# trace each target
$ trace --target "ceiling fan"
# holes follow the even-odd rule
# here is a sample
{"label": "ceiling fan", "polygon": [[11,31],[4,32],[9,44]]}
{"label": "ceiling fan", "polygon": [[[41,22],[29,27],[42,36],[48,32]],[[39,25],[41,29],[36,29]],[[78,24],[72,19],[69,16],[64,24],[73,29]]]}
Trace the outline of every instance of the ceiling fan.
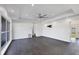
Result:
{"label": "ceiling fan", "polygon": [[39,13],[37,17],[40,18],[48,18],[48,15],[47,14],[43,14]]}

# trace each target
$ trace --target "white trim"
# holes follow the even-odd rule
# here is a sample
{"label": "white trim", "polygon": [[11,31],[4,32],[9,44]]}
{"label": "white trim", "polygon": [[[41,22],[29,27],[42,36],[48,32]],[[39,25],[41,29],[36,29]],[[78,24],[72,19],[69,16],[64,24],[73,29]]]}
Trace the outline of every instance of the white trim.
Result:
{"label": "white trim", "polygon": [[5,55],[4,54],[6,51],[8,47],[12,41],[11,39],[4,47],[1,51],[1,55]]}
{"label": "white trim", "polygon": [[63,40],[51,37],[46,36],[42,35],[45,37],[51,38],[61,41],[67,42],[71,42],[72,41],[64,40]]}
{"label": "white trim", "polygon": [[[2,47],[1,48],[1,53],[0,54],[3,55],[6,51],[12,41],[12,20],[8,17],[6,9],[2,7],[0,7],[0,17],[3,16],[6,20],[10,22],[10,40]],[[4,33],[9,31],[7,31],[1,32],[1,17],[0,20],[0,40],[1,38],[1,33]],[[6,27],[6,29],[7,29],[7,28]]]}
{"label": "white trim", "polygon": [[0,32],[3,33],[10,32],[8,31],[2,31],[4,32]]}
{"label": "white trim", "polygon": [[0,52],[1,50],[1,13],[0,15]]}

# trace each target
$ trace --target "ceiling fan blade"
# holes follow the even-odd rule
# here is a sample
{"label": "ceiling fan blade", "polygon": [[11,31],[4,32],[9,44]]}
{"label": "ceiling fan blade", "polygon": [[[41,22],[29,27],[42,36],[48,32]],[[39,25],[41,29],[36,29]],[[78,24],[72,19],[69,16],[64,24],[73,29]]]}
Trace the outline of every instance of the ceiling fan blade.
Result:
{"label": "ceiling fan blade", "polygon": [[46,14],[42,16],[47,16],[47,14]]}

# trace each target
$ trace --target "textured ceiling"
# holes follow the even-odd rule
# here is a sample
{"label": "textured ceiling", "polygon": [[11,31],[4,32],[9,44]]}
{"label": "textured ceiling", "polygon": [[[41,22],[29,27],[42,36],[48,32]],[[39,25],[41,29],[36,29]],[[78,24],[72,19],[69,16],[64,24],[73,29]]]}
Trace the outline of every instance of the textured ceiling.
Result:
{"label": "textured ceiling", "polygon": [[60,15],[60,14],[64,15],[63,14],[67,12],[67,13],[72,11],[72,13],[79,14],[79,4],[36,4],[33,6],[30,4],[3,4],[1,5],[0,3],[0,6],[4,7],[7,11],[9,16],[14,20],[19,21],[17,20],[22,21],[27,21],[25,20],[30,21],[35,21],[40,19],[38,18],[37,17],[39,13],[43,14],[47,14],[47,17],[49,18],[44,18],[41,20],[46,20]]}

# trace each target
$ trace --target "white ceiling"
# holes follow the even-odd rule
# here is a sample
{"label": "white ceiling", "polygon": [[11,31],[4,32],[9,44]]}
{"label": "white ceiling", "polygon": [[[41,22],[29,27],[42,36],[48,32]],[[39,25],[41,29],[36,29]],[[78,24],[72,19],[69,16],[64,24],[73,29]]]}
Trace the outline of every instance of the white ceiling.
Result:
{"label": "white ceiling", "polygon": [[[69,11],[71,12],[72,11],[73,13],[75,13],[75,14],[79,14],[79,4],[36,4],[33,6],[31,4],[3,4],[2,5],[0,4],[0,6],[4,7],[7,11],[9,16],[12,18],[12,20],[15,20],[18,21],[19,20],[19,21],[36,21],[36,20],[39,20],[39,18],[37,18],[38,13],[41,13],[41,14],[48,14],[48,16],[47,16],[48,18],[45,18],[41,20],[46,20],[60,15],[59,15]],[[21,18],[20,18],[21,17]],[[22,19],[21,19],[22,18]]]}

